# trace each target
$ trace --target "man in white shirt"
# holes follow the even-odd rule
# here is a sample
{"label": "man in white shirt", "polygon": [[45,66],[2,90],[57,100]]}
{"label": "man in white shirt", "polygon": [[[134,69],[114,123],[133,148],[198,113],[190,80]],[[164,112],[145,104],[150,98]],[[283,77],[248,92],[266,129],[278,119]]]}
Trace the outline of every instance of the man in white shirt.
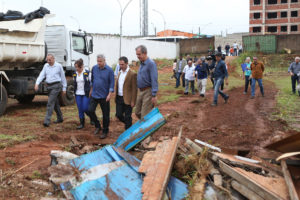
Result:
{"label": "man in white shirt", "polygon": [[125,57],[121,57],[120,56],[119,61],[120,70],[117,77],[115,87],[116,85],[116,90],[115,88],[116,94],[116,116],[119,120],[125,124],[125,129],[128,129],[132,124],[132,110],[136,103],[137,95],[137,74],[129,68],[128,63],[128,59]]}
{"label": "man in white shirt", "polygon": [[45,81],[47,86],[48,94],[49,98],[48,96],[47,110],[43,125],[46,127],[49,127],[50,122],[53,111],[54,109],[57,115],[57,120],[53,123],[61,123],[63,122],[63,118],[62,113],[60,109],[58,97],[61,91],[63,91],[63,95],[67,94],[66,93],[67,83],[65,76],[65,73],[60,63],[55,62],[55,58],[53,54],[48,54],[47,57],[47,63],[45,64],[36,81],[35,87],[35,91],[37,92],[39,88],[39,84],[45,79]]}
{"label": "man in white shirt", "polygon": [[183,75],[185,78],[185,93],[183,94],[188,95],[189,86],[189,82],[191,84],[191,88],[193,96],[195,93],[194,85],[195,79],[194,73],[195,71],[195,65],[194,67],[193,63],[191,59],[189,61],[188,59],[188,64],[184,67],[183,71]]}

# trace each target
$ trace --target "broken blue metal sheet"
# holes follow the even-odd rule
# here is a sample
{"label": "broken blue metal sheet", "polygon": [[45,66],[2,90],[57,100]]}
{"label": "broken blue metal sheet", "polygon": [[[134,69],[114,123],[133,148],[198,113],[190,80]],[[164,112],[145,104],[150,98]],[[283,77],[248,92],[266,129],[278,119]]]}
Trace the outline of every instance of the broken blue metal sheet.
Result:
{"label": "broken blue metal sheet", "polygon": [[70,190],[71,193],[76,200],[83,199],[91,200],[96,199],[141,199],[142,197],[141,191],[142,183],[141,175],[134,170],[131,166],[127,164],[121,156],[115,152],[112,146],[106,146],[100,150],[87,154],[81,156],[70,161],[72,166],[80,171],[79,178],[74,177],[66,183],[60,185],[63,190]]}
{"label": "broken blue metal sheet", "polygon": [[133,125],[123,133],[122,133],[114,144],[115,147],[119,147],[124,149],[126,151],[130,150],[132,148],[143,140],[154,132],[159,128],[167,122],[159,111],[158,108],[154,108],[153,110],[140,120]]}
{"label": "broken blue metal sheet", "polygon": [[[189,193],[187,184],[183,183],[183,182],[176,178],[171,176],[167,187],[167,194],[169,198],[170,196],[172,200],[180,200],[185,199],[188,194]],[[117,154],[118,153],[120,157],[121,157],[133,168],[138,172],[138,169],[140,165],[141,161],[139,160],[134,156],[124,151],[123,149],[114,147],[113,148]]]}
{"label": "broken blue metal sheet", "polygon": [[[83,199],[91,200],[98,199],[124,199],[129,200],[133,199],[135,200],[142,199],[141,189],[142,187],[142,176],[137,172],[141,161],[134,156],[124,151],[123,149],[112,146],[106,146],[99,150],[88,154],[86,154],[81,156],[70,161],[70,164],[75,168],[82,171],[80,175],[80,178],[77,182],[76,177],[66,183],[60,185],[63,190],[70,190],[71,193],[76,200]],[[187,185],[174,177],[171,177],[169,182],[167,191],[171,192],[171,200],[178,200],[183,199],[188,194]]]}
{"label": "broken blue metal sheet", "polygon": [[[167,195],[173,200],[179,200],[186,199],[186,198],[188,194],[189,193],[187,184],[183,183],[183,182],[176,178],[171,176],[167,187]],[[170,192],[171,194],[171,195],[169,194]]]}
{"label": "broken blue metal sheet", "polygon": [[112,171],[106,175],[99,178],[91,181],[85,182],[77,187],[71,189],[71,193],[76,200],[83,200],[81,199],[90,200],[114,200],[120,199],[129,200],[142,199],[141,188],[142,184],[142,180],[139,174],[137,173],[131,168],[127,165],[124,165]]}

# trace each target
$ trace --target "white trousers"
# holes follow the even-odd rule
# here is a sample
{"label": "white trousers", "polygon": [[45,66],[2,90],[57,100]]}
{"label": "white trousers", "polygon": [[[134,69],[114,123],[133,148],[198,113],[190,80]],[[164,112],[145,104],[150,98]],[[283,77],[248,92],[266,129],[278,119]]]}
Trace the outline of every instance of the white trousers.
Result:
{"label": "white trousers", "polygon": [[205,79],[198,79],[197,81],[197,85],[199,93],[199,94],[203,94],[204,96],[206,89],[207,81],[206,77]]}

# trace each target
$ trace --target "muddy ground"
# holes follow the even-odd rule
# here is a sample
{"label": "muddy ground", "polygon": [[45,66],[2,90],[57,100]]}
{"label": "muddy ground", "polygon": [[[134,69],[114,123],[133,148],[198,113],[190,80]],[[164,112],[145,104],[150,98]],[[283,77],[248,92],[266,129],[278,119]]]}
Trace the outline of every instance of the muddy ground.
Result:
{"label": "muddy ground", "polygon": [[[294,131],[288,130],[287,124],[283,121],[279,120],[275,121],[271,120],[271,115],[275,110],[276,103],[275,98],[278,91],[273,83],[268,81],[264,82],[265,92],[265,97],[261,97],[257,88],[255,99],[250,99],[250,94],[244,95],[242,86],[228,91],[224,90],[229,94],[230,98],[226,105],[221,97],[217,107],[211,107],[213,91],[209,87],[205,98],[201,98],[198,94],[185,96],[183,94],[183,89],[176,92],[183,95],[177,101],[165,103],[158,106],[161,112],[167,118],[167,123],[156,132],[154,134],[152,138],[157,139],[161,136],[173,136],[178,134],[180,126],[183,126],[183,138],[187,137],[193,140],[198,139],[220,147],[249,152],[248,157],[257,156],[264,158],[275,158],[278,154],[262,148],[276,138],[294,134]],[[40,136],[38,140],[27,142],[9,147],[0,150],[0,176],[12,172],[33,161],[33,163],[4,180],[0,180],[0,199],[37,199],[49,195],[60,196],[53,193],[52,185],[40,185],[33,182],[36,178],[46,180],[49,175],[46,170],[50,164],[50,158],[49,154],[51,150],[69,149],[72,135],[81,143],[92,145],[96,148],[102,145],[113,143],[123,131],[124,125],[112,118],[110,128],[110,133],[107,139],[101,140],[92,134],[94,128],[88,124],[84,130],[76,131],[77,119],[69,120],[70,128],[65,130],[61,124],[57,125],[53,125],[45,131],[41,119],[37,119],[35,132]],[[46,98],[40,97],[34,100],[33,105],[29,106],[32,110],[46,106]],[[16,120],[28,120],[28,123],[32,121],[31,113],[22,113],[22,109],[17,111]],[[10,104],[9,111],[24,107],[14,102]],[[163,69],[160,73],[171,73],[171,67]],[[37,177],[32,176],[34,171],[40,172],[40,174],[35,174]],[[14,164],[7,162],[8,159],[13,160]],[[6,129],[0,126],[0,132]]]}

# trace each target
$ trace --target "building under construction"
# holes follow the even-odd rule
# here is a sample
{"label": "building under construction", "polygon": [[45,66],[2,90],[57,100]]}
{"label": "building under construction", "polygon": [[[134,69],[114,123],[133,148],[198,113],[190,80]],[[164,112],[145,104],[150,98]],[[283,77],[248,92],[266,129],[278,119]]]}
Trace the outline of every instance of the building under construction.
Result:
{"label": "building under construction", "polygon": [[300,4],[299,0],[250,0],[250,9],[249,32],[251,35],[270,34],[300,34]]}

